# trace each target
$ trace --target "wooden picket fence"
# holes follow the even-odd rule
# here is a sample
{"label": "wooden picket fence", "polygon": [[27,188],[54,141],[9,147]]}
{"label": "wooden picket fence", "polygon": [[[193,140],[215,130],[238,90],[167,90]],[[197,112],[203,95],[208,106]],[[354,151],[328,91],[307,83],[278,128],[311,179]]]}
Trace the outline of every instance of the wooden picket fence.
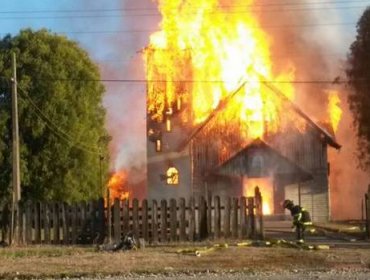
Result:
{"label": "wooden picket fence", "polygon": [[[119,241],[127,232],[132,232],[137,239],[142,238],[148,243],[154,244],[172,242],[198,241],[208,239],[232,238],[237,239],[251,238],[256,239],[264,239],[263,228],[262,199],[259,193],[255,197],[221,198],[217,196],[205,198],[175,199],[156,201],[142,200],[140,203],[137,199],[121,201],[115,198],[110,207],[104,207],[104,199],[87,203],[83,202],[70,205],[65,203],[26,203],[20,207],[20,219],[17,229],[18,239],[21,244],[90,244],[110,241]],[[3,225],[0,240],[7,238],[7,227]]]}
{"label": "wooden picket fence", "polygon": [[[104,242],[106,228],[105,223],[106,218],[105,215],[104,200],[100,199],[95,201],[76,203],[70,205],[66,203],[56,202],[39,202],[33,203],[29,202],[19,205],[20,212],[19,219],[16,223],[16,232],[12,238],[17,239],[17,243],[26,244],[87,244]],[[8,242],[10,231],[10,210],[2,210],[9,215],[1,215],[6,222],[2,224],[2,232],[0,240]]]}

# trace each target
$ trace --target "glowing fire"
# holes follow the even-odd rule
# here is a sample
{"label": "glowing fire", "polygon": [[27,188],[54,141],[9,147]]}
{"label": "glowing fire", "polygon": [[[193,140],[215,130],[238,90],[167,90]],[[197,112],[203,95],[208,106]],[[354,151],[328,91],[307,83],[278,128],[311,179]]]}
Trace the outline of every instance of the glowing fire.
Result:
{"label": "glowing fire", "polygon": [[121,200],[130,198],[129,197],[129,193],[126,189],[127,185],[127,172],[126,172],[122,170],[114,173],[113,174],[110,179],[108,183],[108,187],[110,192],[110,199],[111,201],[117,198]]}
{"label": "glowing fire", "polygon": [[265,215],[269,215],[273,214],[274,208],[273,193],[273,189],[272,180],[269,178],[252,178],[248,179],[244,179],[243,186],[243,195],[247,197],[254,197],[255,193],[255,187],[258,186],[260,190],[262,196],[263,202],[262,207],[264,216]]}
{"label": "glowing fire", "polygon": [[328,114],[329,112],[330,121],[335,132],[337,131],[339,123],[341,119],[342,114],[342,110],[340,106],[341,101],[340,100],[338,92],[334,90],[330,90],[329,92],[328,90],[328,101],[329,99],[328,108]]}
{"label": "glowing fire", "polygon": [[[248,132],[248,137],[253,138],[263,137],[266,131],[274,132],[279,129],[278,116],[282,109],[281,100],[275,96],[259,81],[263,80],[274,81],[290,81],[294,79],[294,68],[290,67],[281,73],[273,73],[270,55],[270,40],[266,33],[261,29],[257,20],[249,9],[253,1],[249,0],[235,0],[227,2],[227,6],[221,6],[218,0],[200,0],[195,2],[188,0],[158,0],[162,19],[161,26],[162,30],[151,35],[150,44],[145,53],[146,67],[146,72],[148,83],[148,111],[154,120],[162,122],[167,108],[174,108],[179,98],[191,105],[191,119],[194,124],[202,122],[215,108],[224,99],[245,82],[239,93],[232,100],[228,105],[226,117],[229,122],[241,122]],[[293,99],[293,84],[284,82],[278,85],[288,98]],[[234,10],[239,6],[245,7],[245,12],[239,14]]]}

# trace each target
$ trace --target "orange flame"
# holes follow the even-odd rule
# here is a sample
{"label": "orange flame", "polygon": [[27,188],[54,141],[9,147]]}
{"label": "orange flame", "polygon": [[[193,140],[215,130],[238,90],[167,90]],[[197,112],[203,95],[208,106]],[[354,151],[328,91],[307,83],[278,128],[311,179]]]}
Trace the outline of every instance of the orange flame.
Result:
{"label": "orange flame", "polygon": [[329,99],[328,106],[328,110],[330,121],[332,125],[334,132],[336,132],[338,128],[338,126],[342,116],[342,110],[340,106],[341,102],[340,98],[339,97],[339,93],[335,90],[332,90],[328,91],[328,101]]}
{"label": "orange flame", "polygon": [[[270,52],[270,40],[266,33],[260,28],[259,23],[250,10],[253,0],[232,0],[230,5],[220,6],[219,0],[197,0],[195,9],[193,0],[159,0],[159,9],[162,15],[161,30],[151,35],[149,47],[145,50],[146,76],[148,83],[148,112],[155,121],[163,122],[166,109],[174,107],[179,98],[191,105],[191,119],[194,124],[202,122],[216,107],[223,100],[245,82],[240,91],[229,103],[226,117],[229,122],[241,122],[251,138],[262,138],[267,131],[276,132],[279,128],[279,115],[283,110],[280,99],[275,96],[261,83],[261,79],[271,81],[290,81],[294,79],[294,68],[290,67],[282,73],[273,73]],[[294,95],[293,84],[284,82],[278,85],[288,98],[293,99]],[[238,13],[233,10],[239,6],[246,7],[244,13]]]}
{"label": "orange flame", "polygon": [[255,194],[255,187],[258,186],[260,190],[262,197],[263,202],[262,204],[263,214],[265,215],[269,215],[273,214],[274,209],[273,192],[272,180],[268,178],[249,178],[244,180],[243,187],[243,195],[249,197],[254,196]]}
{"label": "orange flame", "polygon": [[111,177],[108,183],[108,187],[110,192],[110,200],[112,201],[117,198],[121,200],[126,199],[128,199],[130,195],[128,190],[126,190],[127,186],[127,177],[128,175],[126,171],[122,170],[114,173]]}

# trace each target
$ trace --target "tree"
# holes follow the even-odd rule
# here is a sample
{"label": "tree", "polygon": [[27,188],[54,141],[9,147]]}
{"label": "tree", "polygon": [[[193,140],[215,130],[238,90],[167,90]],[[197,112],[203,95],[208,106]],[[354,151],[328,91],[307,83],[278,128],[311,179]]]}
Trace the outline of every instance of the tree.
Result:
{"label": "tree", "polygon": [[104,127],[105,117],[105,110],[102,105],[102,97],[105,89],[101,83],[98,68],[90,59],[86,51],[80,48],[77,43],[69,40],[65,37],[52,34],[46,30],[34,31],[28,29],[21,31],[18,35],[13,37],[9,35],[0,40],[0,143],[0,198],[9,193],[11,182],[11,112],[10,86],[11,68],[11,53],[15,51],[17,58],[17,67],[19,102],[19,120],[21,171],[21,186],[23,199],[44,200],[59,200],[74,201],[95,198],[102,195],[103,191],[100,183],[100,170],[105,175],[107,168],[106,159],[102,162],[99,154],[107,155],[107,133]]}
{"label": "tree", "polygon": [[350,47],[350,52],[348,56],[348,65],[346,71],[351,89],[348,99],[351,110],[354,116],[354,123],[356,128],[358,139],[358,158],[359,156],[361,166],[365,169],[370,167],[370,7],[368,7],[363,14],[357,24],[357,35],[355,40]]}

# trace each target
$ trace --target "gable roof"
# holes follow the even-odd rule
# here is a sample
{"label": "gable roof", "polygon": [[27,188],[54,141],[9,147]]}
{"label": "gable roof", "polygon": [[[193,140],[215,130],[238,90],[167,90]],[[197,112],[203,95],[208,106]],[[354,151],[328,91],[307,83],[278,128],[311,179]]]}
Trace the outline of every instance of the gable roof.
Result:
{"label": "gable roof", "polygon": [[[340,149],[341,145],[336,141],[335,137],[324,128],[320,125],[315,122],[306,114],[294,103],[283,94],[280,90],[270,83],[266,81],[260,82],[267,87],[286,103],[295,112],[302,118],[313,128],[319,132],[324,138],[327,143],[333,148]],[[188,138],[178,146],[178,151],[182,151],[197,134],[220,112],[227,107],[228,102],[242,89],[246,82],[243,82],[240,86],[227,97],[219,103],[219,104],[203,122],[194,128],[192,132]]]}
{"label": "gable roof", "polygon": [[246,176],[249,178],[256,178],[273,176],[276,178],[280,178],[284,180],[286,184],[290,184],[307,181],[313,179],[312,174],[280,153],[265,142],[260,139],[257,139],[247,145],[234,155],[211,171],[210,173],[232,176]]}

